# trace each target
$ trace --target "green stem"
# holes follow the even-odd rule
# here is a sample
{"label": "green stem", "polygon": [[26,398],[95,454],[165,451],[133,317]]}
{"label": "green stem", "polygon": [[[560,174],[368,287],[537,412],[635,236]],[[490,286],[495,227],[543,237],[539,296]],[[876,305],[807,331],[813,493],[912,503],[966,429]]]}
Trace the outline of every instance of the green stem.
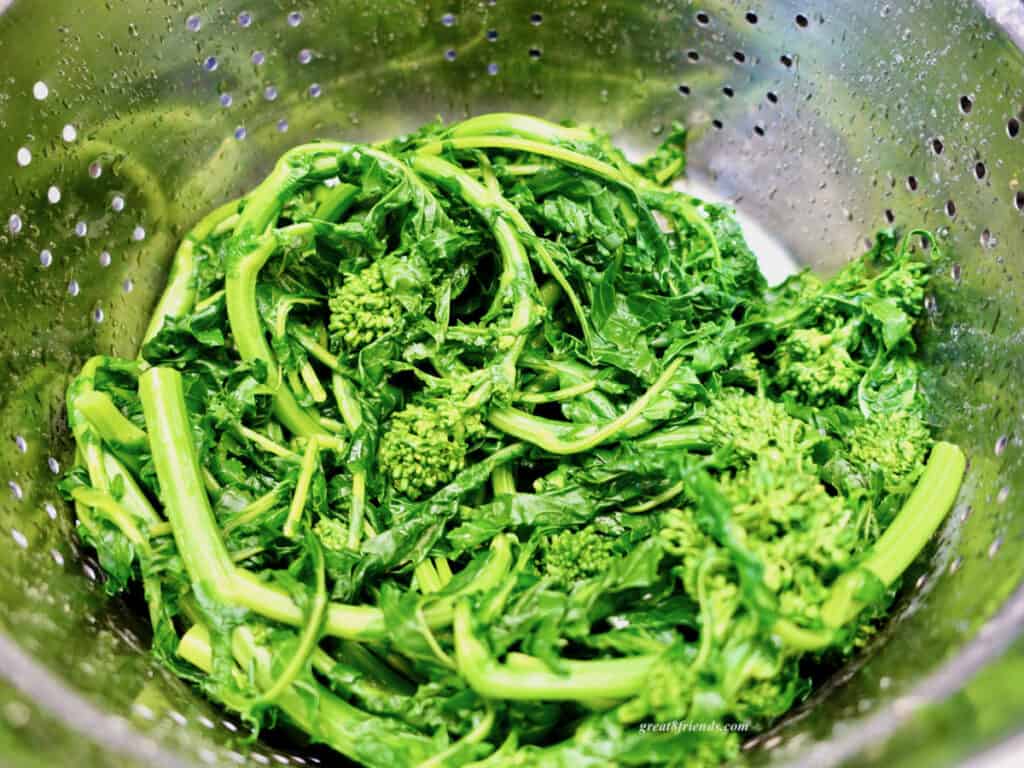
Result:
{"label": "green stem", "polygon": [[317,468],[320,447],[317,440],[311,438],[307,445],[302,460],[294,494],[291,503],[288,515],[283,526],[283,532],[286,537],[293,539],[297,537],[299,524],[302,518],[308,499],[310,487]]}
{"label": "green stem", "polygon": [[459,673],[477,693],[489,699],[571,701],[631,697],[640,692],[646,684],[657,655],[649,655],[618,659],[586,661],[563,661],[567,674],[559,674],[538,666],[518,664],[513,667],[496,662],[486,647],[473,633],[470,603],[464,599],[456,606],[454,620],[454,634],[456,658]]}
{"label": "green stem", "polygon": [[[332,377],[332,387],[337,405],[347,428],[353,435],[362,427],[363,421],[362,409],[354,387],[349,380],[336,372]],[[367,478],[365,469],[354,469],[352,473],[352,496],[347,543],[348,548],[354,550],[359,549],[365,519],[366,487]]]}
{"label": "green stem", "polygon": [[597,381],[591,380],[557,390],[546,392],[521,392],[514,394],[513,400],[531,404],[536,404],[567,401],[596,389]]}
{"label": "green stem", "polygon": [[465,120],[455,125],[447,132],[447,136],[453,138],[482,135],[496,135],[507,134],[531,139],[543,142],[553,142],[557,141],[571,143],[592,142],[596,139],[593,132],[584,128],[563,126],[537,117],[518,113],[489,113]]}
{"label": "green stem", "polygon": [[[373,733],[388,743],[404,757],[420,762],[428,758],[435,750],[432,740],[392,720],[368,714],[349,704],[326,688],[314,682],[304,682],[301,688],[294,684],[287,685],[276,697],[275,703],[292,723],[338,752],[372,768],[392,768],[396,756],[387,750],[380,754],[367,748],[364,734]],[[232,635],[232,653],[241,668],[252,675],[257,686],[266,690],[271,684],[272,657],[269,650],[258,644],[252,632],[247,627],[240,627]],[[213,668],[213,653],[208,631],[197,623],[182,637],[178,647],[179,656],[208,674]],[[251,703],[241,697],[221,693],[223,702],[237,711],[248,712]]]}
{"label": "green stem", "polygon": [[258,521],[268,513],[281,502],[283,495],[283,486],[278,486],[252,502],[225,522],[223,529],[225,534]]}
{"label": "green stem", "polygon": [[830,596],[822,611],[825,622],[834,627],[841,626],[854,618],[865,605],[857,598],[865,586],[865,574],[878,581],[886,588],[890,588],[917,557],[943,521],[956,500],[966,467],[966,458],[960,448],[950,443],[938,442],[933,448],[925,469],[913,491],[900,512],[872,547],[856,569],[843,574],[832,587]]}
{"label": "green stem", "polygon": [[[246,362],[261,361],[272,371],[280,370],[266,338],[256,299],[256,286],[259,272],[274,253],[280,239],[293,236],[293,232],[285,230],[275,234],[267,231],[278,219],[285,200],[292,196],[302,184],[327,177],[337,172],[342,156],[349,150],[348,146],[334,143],[297,146],[281,158],[270,175],[247,198],[246,205],[239,220],[225,266],[225,287],[228,318],[234,340],[240,355]],[[299,405],[293,393],[279,380],[274,395],[274,412],[278,419],[297,436],[310,437],[325,433],[319,422]],[[313,228],[303,224],[296,227],[295,232],[309,233]]]}
{"label": "green stem", "polygon": [[[519,237],[509,220],[510,212],[516,210],[504,197],[489,190],[457,166],[441,158],[417,153],[410,161],[414,171],[447,188],[455,188],[466,202],[490,225],[503,259],[503,270],[499,280],[498,295],[509,295],[512,300],[512,316],[504,333],[499,339],[499,348],[506,350],[502,365],[505,382],[514,385],[517,361],[526,342],[529,329],[538,321],[541,311],[536,286],[527,254]],[[506,215],[494,216],[496,212]]]}
{"label": "green stem", "polygon": [[280,458],[296,462],[300,461],[300,456],[293,451],[277,443],[268,437],[240,423],[235,426],[235,430],[239,436],[251,442],[264,451]]}
{"label": "green stem", "polygon": [[181,375],[173,369],[152,367],[139,377],[139,394],[145,417],[153,461],[160,484],[160,493],[168,519],[171,523],[178,552],[193,584],[201,586],[213,599],[226,604],[234,603],[233,577],[235,569],[220,535],[201,477],[201,473],[185,402]]}
{"label": "green stem", "polygon": [[[252,573],[234,566],[221,537],[202,481],[184,398],[181,375],[173,369],[153,367],[141,375],[139,395],[143,405],[153,458],[167,515],[172,527],[177,548],[192,583],[199,586],[213,599],[225,605],[240,605],[268,618],[294,626],[302,626],[305,618],[301,609],[287,592],[260,579]],[[325,633],[337,637],[366,640],[377,640],[386,637],[383,613],[378,608],[331,603],[327,609]]]}
{"label": "green stem", "polygon": [[216,226],[237,211],[240,201],[235,200],[218,208],[204,218],[185,236],[176,253],[170,269],[166,288],[152,315],[143,339],[144,344],[158,334],[166,317],[182,317],[192,310],[196,295],[195,280],[195,248],[208,238]]}
{"label": "green stem", "polygon": [[567,455],[589,450],[611,439],[641,416],[652,400],[666,388],[681,365],[683,359],[679,358],[670,363],[646,392],[632,403],[620,416],[600,426],[592,425],[576,425],[539,418],[514,408],[495,409],[490,412],[488,419],[492,425],[508,434],[528,442],[557,455]]}
{"label": "green stem", "polygon": [[307,538],[307,550],[312,552],[315,584],[306,622],[298,638],[296,646],[292,651],[286,667],[282,671],[279,676],[253,704],[259,706],[276,702],[300,675],[318,644],[328,604],[324,558],[321,546],[313,535],[309,534]]}
{"label": "green stem", "polygon": [[685,484],[681,481],[670,486],[660,493],[650,498],[644,502],[630,506],[624,507],[623,511],[630,513],[639,513],[648,511],[657,507],[664,503],[673,499],[683,492],[685,488]]}
{"label": "green stem", "polygon": [[856,619],[879,589],[890,589],[924,548],[955,503],[966,467],[966,458],[960,448],[950,443],[940,442],[935,444],[922,476],[896,518],[874,544],[856,568],[846,572],[835,581],[821,612],[826,629],[806,629],[780,618],[772,631],[788,645],[798,650],[813,651],[821,650],[840,640],[843,635],[837,631]]}
{"label": "green stem", "polygon": [[516,493],[515,478],[511,468],[508,464],[504,464],[494,469],[491,476],[493,494],[496,496],[505,495],[511,495]]}

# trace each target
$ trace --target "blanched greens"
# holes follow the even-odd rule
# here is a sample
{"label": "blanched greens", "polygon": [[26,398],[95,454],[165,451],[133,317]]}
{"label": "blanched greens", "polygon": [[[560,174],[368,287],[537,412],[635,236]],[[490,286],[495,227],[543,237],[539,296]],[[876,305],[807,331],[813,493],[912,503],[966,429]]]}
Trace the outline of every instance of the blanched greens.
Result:
{"label": "blanched greens", "polygon": [[153,650],[167,665],[258,727],[283,719],[316,741],[366,766],[498,766],[717,765],[738,753],[740,731],[765,727],[807,694],[814,660],[847,654],[864,640],[954,501],[965,465],[962,452],[930,435],[913,334],[922,312],[930,265],[904,237],[879,232],[871,251],[827,281],[805,272],[769,288],[730,210],[674,190],[670,184],[685,168],[684,131],[678,128],[648,161],[632,165],[600,132],[496,113],[370,146],[323,142],[291,149],[252,193],[211,213],[185,238],[137,360],[92,358],[68,391],[68,412],[79,453],[62,487],[76,508],[80,533],[97,551],[111,594],[141,580],[154,631]]}

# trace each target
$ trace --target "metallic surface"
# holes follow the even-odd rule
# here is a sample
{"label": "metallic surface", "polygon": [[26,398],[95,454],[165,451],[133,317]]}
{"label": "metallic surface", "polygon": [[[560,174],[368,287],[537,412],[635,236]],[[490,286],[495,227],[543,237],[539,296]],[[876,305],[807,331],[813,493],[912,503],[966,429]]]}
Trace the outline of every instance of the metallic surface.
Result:
{"label": "metallic surface", "polygon": [[0,0],[0,630],[0,671],[12,685],[0,690],[0,746],[22,765],[45,764],[75,748],[75,766],[124,765],[116,753],[150,765],[310,763],[317,753],[296,754],[281,742],[247,743],[241,728],[150,661],[136,599],[107,601],[90,555],[74,545],[72,515],[60,502],[54,483],[70,455],[61,397],[71,372],[95,351],[132,355],[178,237],[202,212],[246,189],[286,147],[314,137],[374,139],[408,130],[438,115],[448,120],[498,108],[597,123],[640,152],[677,120],[692,127],[691,176],[774,234],[798,261],[827,272],[857,254],[878,227],[925,227],[938,232],[942,245],[923,348],[932,366],[935,424],[972,459],[962,496],[933,553],[908,577],[898,616],[872,647],[833,679],[795,716],[752,741],[744,758],[755,763],[935,766],[952,763],[1006,738],[1024,724],[1024,640],[1017,639],[1024,615],[1024,474],[1021,414],[1024,384],[1020,288],[1024,239],[1024,57],[996,20],[1013,28],[1015,8],[991,0],[988,14],[971,0],[747,1],[484,0],[433,2],[353,0],[104,0]]}

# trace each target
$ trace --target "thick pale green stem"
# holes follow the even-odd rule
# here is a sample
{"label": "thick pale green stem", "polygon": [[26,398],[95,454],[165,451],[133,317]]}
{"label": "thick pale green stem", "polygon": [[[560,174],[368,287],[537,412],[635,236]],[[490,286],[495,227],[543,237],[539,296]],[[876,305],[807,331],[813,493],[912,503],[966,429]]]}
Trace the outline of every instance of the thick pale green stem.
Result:
{"label": "thick pale green stem", "polygon": [[[267,179],[247,197],[246,205],[236,226],[232,252],[226,258],[225,288],[228,317],[235,343],[241,357],[247,361],[261,361],[273,372],[278,371],[276,360],[268,343],[256,301],[256,286],[259,272],[276,250],[279,236],[267,231],[276,221],[286,200],[304,183],[329,176],[337,172],[342,155],[349,150],[349,146],[333,143],[302,145],[285,154]],[[299,436],[310,437],[327,433],[317,420],[299,405],[290,389],[280,379],[274,394],[274,413],[290,431]],[[295,233],[312,231],[309,226],[298,225]],[[282,232],[280,238],[294,234]]]}
{"label": "thick pale green stem", "polygon": [[785,620],[778,621],[772,631],[791,647],[801,650],[820,650],[838,641],[842,636],[837,631],[854,620],[865,607],[864,597],[891,587],[921,552],[955,503],[966,466],[966,458],[958,447],[949,443],[939,442],[934,446],[923,474],[901,511],[856,568],[841,575],[832,586],[821,613],[826,629],[805,629]]}
{"label": "thick pale green stem", "polygon": [[150,340],[160,331],[166,317],[181,317],[191,312],[195,301],[195,248],[207,239],[218,225],[237,211],[240,201],[236,200],[219,207],[199,222],[185,237],[178,249],[172,263],[166,288],[152,315],[144,337],[143,343]]}
{"label": "thick pale green stem", "polygon": [[[268,618],[294,626],[303,626],[304,612],[285,591],[234,565],[221,538],[201,477],[185,404],[180,374],[176,370],[154,367],[140,376],[140,392],[155,466],[167,515],[172,527],[176,544],[192,583],[197,584],[212,598],[227,605],[240,605]],[[377,608],[332,603],[328,606],[325,633],[335,636],[363,640],[384,638],[384,624],[382,612]]]}
{"label": "thick pale green stem", "polygon": [[181,374],[169,368],[154,367],[143,373],[139,381],[139,395],[143,406],[153,461],[160,484],[160,495],[173,530],[177,550],[193,583],[198,585],[215,600],[227,604],[234,603],[233,580],[235,569],[223,542],[203,483],[189,419],[186,409]]}
{"label": "thick pale green stem", "polygon": [[657,659],[656,654],[617,659],[576,662],[563,661],[568,673],[559,674],[539,665],[518,664],[514,667],[498,663],[492,658],[488,649],[473,633],[471,610],[469,601],[462,601],[455,607],[454,630],[456,658],[459,672],[476,692],[487,698],[513,700],[562,700],[615,699],[632,697],[642,690]]}

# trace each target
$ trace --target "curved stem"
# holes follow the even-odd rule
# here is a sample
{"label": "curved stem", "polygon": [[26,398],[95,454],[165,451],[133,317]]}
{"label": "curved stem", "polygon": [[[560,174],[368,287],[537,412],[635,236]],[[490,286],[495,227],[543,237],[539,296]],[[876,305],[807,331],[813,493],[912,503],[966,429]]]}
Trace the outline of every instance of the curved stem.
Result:
{"label": "curved stem", "polygon": [[307,546],[313,554],[315,583],[313,598],[308,611],[308,617],[286,667],[277,678],[253,703],[258,706],[274,703],[297,678],[317,647],[328,604],[324,558],[321,546],[313,534],[308,534],[307,539]]}
{"label": "curved stem", "polygon": [[[503,258],[503,268],[499,283],[498,294],[510,294],[513,301],[512,317],[498,345],[506,350],[502,366],[506,382],[514,386],[516,364],[526,342],[529,330],[539,318],[540,309],[536,286],[525,249],[508,218],[508,209],[515,210],[501,195],[493,193],[457,166],[438,157],[417,153],[411,160],[412,169],[443,187],[454,188],[477,213],[489,223]],[[496,211],[505,215],[495,216]]]}
{"label": "curved stem", "polygon": [[666,388],[681,365],[682,359],[678,358],[669,364],[659,377],[644,394],[635,400],[620,416],[600,426],[591,425],[579,426],[565,424],[558,431],[573,437],[561,437],[555,430],[543,427],[553,424],[562,425],[562,422],[540,419],[517,409],[507,408],[492,410],[487,418],[493,426],[513,436],[538,446],[551,453],[565,455],[589,450],[611,439],[641,416],[652,400]]}
{"label": "curved stem", "polygon": [[649,655],[618,659],[587,661],[562,661],[568,673],[560,675],[545,668],[528,669],[520,664],[513,668],[495,661],[486,647],[473,633],[470,602],[463,600],[455,607],[454,632],[456,659],[459,673],[477,693],[487,698],[513,700],[579,701],[593,699],[626,698],[640,693],[658,656]]}
{"label": "curved stem", "polygon": [[218,225],[237,211],[240,201],[236,200],[221,206],[205,217],[185,236],[174,257],[169,273],[167,285],[155,309],[143,338],[143,345],[158,334],[166,317],[182,317],[191,311],[195,302],[195,248],[206,240]]}

